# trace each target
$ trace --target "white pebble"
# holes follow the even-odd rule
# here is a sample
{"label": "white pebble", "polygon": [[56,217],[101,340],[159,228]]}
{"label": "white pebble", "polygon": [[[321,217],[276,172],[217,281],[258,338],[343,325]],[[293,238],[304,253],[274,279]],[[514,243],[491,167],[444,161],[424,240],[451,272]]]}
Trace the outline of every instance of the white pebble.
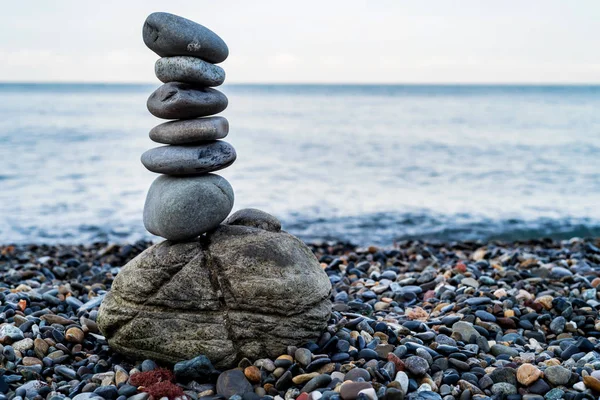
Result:
{"label": "white pebble", "polygon": [[417,392],[428,391],[432,391],[432,387],[428,384],[427,383],[423,383],[417,390]]}
{"label": "white pebble", "polygon": [[377,400],[377,397],[376,392],[374,388],[367,388],[369,389],[364,389],[359,392],[360,395],[361,393],[368,397],[371,400]]}
{"label": "white pebble", "polygon": [[406,373],[402,371],[398,371],[394,380],[400,383],[401,389],[405,396],[407,394],[408,390],[409,383],[409,379]]}
{"label": "white pebble", "polygon": [[322,393],[318,391],[313,391],[308,395],[308,399],[311,400],[317,400],[321,398],[322,397]]}

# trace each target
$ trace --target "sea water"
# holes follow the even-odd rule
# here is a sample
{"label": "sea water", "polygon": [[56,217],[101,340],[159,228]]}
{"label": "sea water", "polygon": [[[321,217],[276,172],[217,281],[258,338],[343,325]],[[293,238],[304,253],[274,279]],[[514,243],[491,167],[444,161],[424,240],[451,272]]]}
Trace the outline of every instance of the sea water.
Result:
{"label": "sea water", "polygon": [[[557,238],[600,235],[600,86],[288,85],[226,85],[220,89],[229,97],[229,107],[223,114],[230,122],[229,142],[237,149],[238,159],[232,166],[218,173],[227,178],[236,192],[235,209],[257,207],[281,218],[284,229],[306,240],[342,240],[360,244],[390,245],[396,240],[415,238],[442,240]],[[37,84],[0,84],[0,243],[87,243],[95,241],[127,242],[152,237],[142,226],[142,212],[145,195],[155,175],[140,165],[140,154],[157,144],[150,141],[147,132],[161,121],[147,113],[145,102],[155,85]]]}

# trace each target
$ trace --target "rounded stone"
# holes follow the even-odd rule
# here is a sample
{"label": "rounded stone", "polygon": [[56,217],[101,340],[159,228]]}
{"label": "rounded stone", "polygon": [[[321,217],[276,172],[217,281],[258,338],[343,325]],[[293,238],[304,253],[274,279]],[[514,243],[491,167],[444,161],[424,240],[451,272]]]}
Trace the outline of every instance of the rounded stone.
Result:
{"label": "rounded stone", "polygon": [[233,190],[227,180],[220,176],[211,174],[191,177],[176,177],[165,175],[159,176],[152,184],[149,190],[144,207],[143,218],[146,229],[151,233],[175,241],[181,241],[193,239],[208,231],[217,228],[221,222],[225,219],[233,207],[234,197]]}
{"label": "rounded stone", "polygon": [[150,139],[159,143],[176,145],[210,141],[221,139],[227,136],[229,129],[228,121],[224,117],[216,116],[210,117],[172,121],[166,122],[155,127],[149,133]]}
{"label": "rounded stone", "polygon": [[82,343],[85,337],[84,332],[80,329],[76,327],[68,328],[65,334],[65,339],[70,342],[78,343]]}
{"label": "rounded stone", "polygon": [[600,380],[599,380],[592,376],[588,375],[583,377],[583,383],[584,383],[586,387],[590,388],[596,392],[600,392]]}
{"label": "rounded stone", "polygon": [[141,160],[142,164],[150,171],[169,175],[197,175],[219,170],[227,167],[235,161],[236,157],[235,149],[228,143],[223,141],[210,142],[210,143],[191,145],[169,145],[151,149],[143,153]]}
{"label": "rounded stone", "polygon": [[544,374],[547,380],[554,385],[566,385],[571,377],[571,371],[563,366],[558,365],[554,366],[550,366],[544,370]]}
{"label": "rounded stone", "polygon": [[359,397],[359,393],[363,390],[372,388],[372,384],[368,382],[358,382],[346,381],[341,385],[340,390],[340,395],[343,400],[354,400]]}
{"label": "rounded stone", "polygon": [[207,356],[218,369],[233,367],[243,358],[254,359],[275,358],[286,353],[288,347],[316,341],[327,325],[331,308],[329,297],[331,285],[327,275],[310,249],[298,239],[285,232],[273,232],[247,226],[222,225],[193,242],[177,243],[165,241],[149,248],[123,267],[115,279],[99,310],[98,325],[112,349],[138,359],[150,357],[158,361],[173,363],[203,354]]}
{"label": "rounded stone", "polygon": [[426,374],[429,368],[429,365],[427,361],[421,357],[417,356],[410,356],[405,361],[405,366],[410,372],[416,376],[422,376]]}
{"label": "rounded stone", "polygon": [[326,374],[319,374],[306,383],[300,392],[310,393],[320,388],[325,387],[331,383],[332,379],[330,375]]}
{"label": "rounded stone", "polygon": [[312,355],[311,351],[305,348],[298,348],[295,352],[295,357],[294,355],[295,360],[305,367],[306,366],[312,361]]}
{"label": "rounded stone", "polygon": [[16,350],[22,353],[23,353],[30,349],[34,347],[34,341],[30,338],[26,338],[11,344],[15,351]]}
{"label": "rounded stone", "polygon": [[237,225],[254,227],[265,230],[275,232],[279,232],[281,229],[281,223],[277,218],[267,213],[257,209],[247,208],[238,211],[234,213],[225,220],[224,224],[233,225]]}
{"label": "rounded stone", "polygon": [[345,380],[354,381],[358,381],[358,379],[361,379],[365,381],[370,381],[371,379],[370,373],[367,370],[363,368],[353,368],[353,369],[347,372],[345,376]]}
{"label": "rounded stone", "polygon": [[452,325],[452,329],[453,333],[459,334],[462,340],[469,343],[471,336],[475,336],[476,338],[481,336],[477,330],[473,326],[471,323],[464,321],[458,321]]}
{"label": "rounded stone", "polygon": [[519,383],[525,386],[528,386],[537,380],[542,376],[542,372],[536,366],[529,363],[525,363],[520,366],[517,370],[517,379]]}
{"label": "rounded stone", "polygon": [[147,108],[154,116],[164,119],[188,119],[202,117],[216,114],[226,109],[228,102],[227,96],[217,90],[209,88],[196,87],[187,83],[177,82],[169,82],[161,86],[152,93],[147,102]]}
{"label": "rounded stone", "polygon": [[214,368],[209,359],[205,355],[201,355],[192,359],[178,362],[174,365],[174,369],[173,371],[177,379],[181,380],[185,382],[192,380],[209,380],[215,372]]}
{"label": "rounded stone", "polygon": [[226,371],[219,375],[216,385],[216,390],[218,394],[226,398],[230,398],[235,395],[241,395],[253,391],[253,387],[248,381],[241,370],[234,369]]}
{"label": "rounded stone", "polygon": [[509,383],[504,382],[500,382],[494,384],[491,389],[492,393],[497,395],[504,396],[517,393],[517,388],[513,385]]}
{"label": "rounded stone", "polygon": [[164,57],[157,60],[155,64],[155,73],[158,79],[164,83],[173,82],[183,82],[193,84],[197,84],[201,86],[219,86],[225,81],[225,72],[221,67],[207,62],[195,57],[183,56],[176,56],[174,57]]}
{"label": "rounded stone", "polygon": [[182,17],[173,14],[162,12],[156,12],[149,15],[144,23],[142,32],[144,43],[153,51],[161,57],[178,56],[190,56],[197,57],[212,63],[218,63],[224,61],[227,57],[229,53],[228,47],[225,43],[219,36],[209,29],[197,23]]}

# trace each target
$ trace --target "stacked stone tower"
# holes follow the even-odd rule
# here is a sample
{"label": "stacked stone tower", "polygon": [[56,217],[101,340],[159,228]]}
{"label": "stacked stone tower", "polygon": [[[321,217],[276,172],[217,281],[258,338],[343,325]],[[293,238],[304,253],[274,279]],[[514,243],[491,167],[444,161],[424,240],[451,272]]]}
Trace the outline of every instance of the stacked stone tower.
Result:
{"label": "stacked stone tower", "polygon": [[148,99],[147,108],[155,117],[173,120],[154,127],[150,132],[150,137],[153,141],[167,145],[149,150],[142,155],[141,161],[148,170],[161,174],[151,185],[144,207],[144,225],[149,232],[173,241],[191,240],[216,227],[227,217],[233,207],[234,195],[230,185],[223,177],[210,173],[230,166],[235,161],[237,153],[230,144],[221,140],[228,134],[228,122],[224,117],[210,116],[223,111],[228,105],[227,96],[211,87],[222,85],[225,79],[225,71],[215,64],[224,61],[228,55],[228,47],[220,37],[206,27],[173,14],[158,12],[150,15],[143,25],[143,40],[148,47],[161,57],[155,64],[155,75],[164,83]]}
{"label": "stacked stone tower", "polygon": [[224,61],[229,50],[219,37],[204,27],[186,19],[166,13],[154,13],[147,18],[142,32],[146,45],[162,57],[156,64],[156,74],[165,84],[150,96],[148,107],[152,114],[162,118],[178,120],[157,126],[149,133],[152,140],[168,145],[150,150],[141,157],[148,170],[163,174],[151,186],[144,209],[144,221],[148,231],[169,239],[152,246],[125,265],[116,277],[98,312],[97,323],[112,349],[135,358],[150,358],[170,364],[205,354],[218,369],[232,367],[244,358],[278,357],[290,347],[317,340],[327,323],[331,310],[329,278],[310,249],[299,239],[282,230],[277,218],[261,210],[244,208],[226,218],[233,205],[233,191],[225,179],[209,172],[228,167],[235,159],[235,152],[230,145],[220,140],[228,134],[228,122],[222,117],[207,117],[225,109],[228,101],[223,94],[207,87],[221,84],[224,79],[224,71],[213,63]]}

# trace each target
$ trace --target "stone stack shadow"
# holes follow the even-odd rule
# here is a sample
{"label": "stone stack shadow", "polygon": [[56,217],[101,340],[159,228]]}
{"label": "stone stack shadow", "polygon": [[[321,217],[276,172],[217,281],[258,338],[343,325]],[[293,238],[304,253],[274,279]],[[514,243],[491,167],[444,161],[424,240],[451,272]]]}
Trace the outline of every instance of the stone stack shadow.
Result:
{"label": "stone stack shadow", "polygon": [[213,115],[222,112],[228,106],[228,99],[224,94],[212,87],[221,85],[225,79],[225,71],[216,64],[225,60],[229,53],[227,45],[220,37],[206,27],[170,13],[156,12],[147,17],[143,27],[143,40],[148,47],[161,57],[155,64],[155,74],[164,84],[151,94],[147,102],[147,108],[155,117],[172,120],[152,128],[149,135],[152,140],[165,145],[146,151],[141,158],[142,164],[150,171],[161,174],[150,187],[144,207],[144,225],[149,232],[167,239],[177,241],[191,240],[216,227],[227,217],[233,207],[234,197],[233,189],[226,179],[212,172],[228,167],[237,159],[235,149],[222,139],[227,136],[229,129],[228,121],[223,117]]}

